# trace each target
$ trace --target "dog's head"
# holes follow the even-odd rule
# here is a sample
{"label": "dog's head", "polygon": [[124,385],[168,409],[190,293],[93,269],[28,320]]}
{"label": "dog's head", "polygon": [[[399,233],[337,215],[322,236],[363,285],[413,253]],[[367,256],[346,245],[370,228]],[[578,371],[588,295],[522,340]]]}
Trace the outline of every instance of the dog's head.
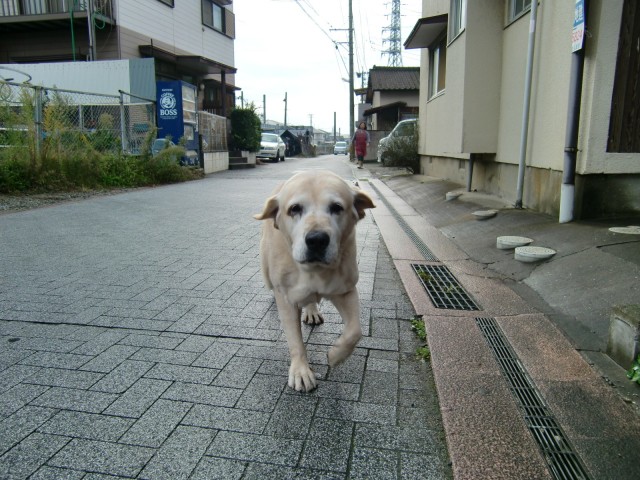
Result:
{"label": "dog's head", "polygon": [[259,220],[273,219],[274,227],[282,232],[290,246],[293,259],[300,264],[324,265],[331,266],[339,260],[342,246],[353,235],[355,224],[365,216],[365,209],[375,207],[370,197],[358,188],[350,185],[339,176],[329,171],[307,171],[295,175],[285,182],[277,192],[267,200],[262,212],[253,217]]}

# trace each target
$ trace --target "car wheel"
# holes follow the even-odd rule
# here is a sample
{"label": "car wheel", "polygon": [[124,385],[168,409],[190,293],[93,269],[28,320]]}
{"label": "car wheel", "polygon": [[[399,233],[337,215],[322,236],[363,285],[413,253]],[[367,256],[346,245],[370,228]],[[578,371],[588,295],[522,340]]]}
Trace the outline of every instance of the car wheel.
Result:
{"label": "car wheel", "polygon": [[285,159],[285,153],[284,151],[281,157],[281,161],[283,161],[284,163]]}

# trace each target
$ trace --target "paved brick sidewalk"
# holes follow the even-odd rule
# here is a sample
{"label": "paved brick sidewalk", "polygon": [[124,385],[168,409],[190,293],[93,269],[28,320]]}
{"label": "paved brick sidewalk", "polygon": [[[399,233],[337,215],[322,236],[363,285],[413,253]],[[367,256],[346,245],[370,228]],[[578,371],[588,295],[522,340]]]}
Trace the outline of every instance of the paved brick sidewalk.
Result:
{"label": "paved brick sidewalk", "polygon": [[[286,387],[287,351],[272,296],[263,286],[258,260],[259,223],[251,218],[278,181],[298,168],[315,168],[319,161],[291,159],[284,164],[264,166],[250,172],[225,172],[197,182],[132,192],[19,213],[0,216],[0,479],[196,478],[449,478],[450,473],[437,400],[428,366],[414,359],[418,341],[409,328],[413,310],[370,215],[357,226],[364,339],[348,363],[328,370],[326,352],[342,328],[337,314],[324,304],[326,324],[304,330],[312,363],[322,379],[316,392],[301,395]],[[329,163],[348,178],[345,165]]]}

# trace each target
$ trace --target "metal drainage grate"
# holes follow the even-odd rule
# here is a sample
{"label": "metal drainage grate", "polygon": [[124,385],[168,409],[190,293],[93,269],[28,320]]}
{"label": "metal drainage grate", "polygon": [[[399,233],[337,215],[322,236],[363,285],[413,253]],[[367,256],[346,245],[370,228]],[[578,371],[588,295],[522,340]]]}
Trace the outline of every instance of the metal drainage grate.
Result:
{"label": "metal drainage grate", "polygon": [[436,308],[460,310],[480,310],[479,306],[475,303],[446,266],[438,265],[431,265],[413,264],[411,265],[434,304]]}
{"label": "metal drainage grate", "polygon": [[538,444],[549,466],[554,478],[565,480],[586,479],[590,478],[578,456],[573,450],[564,433],[546,404],[535,387],[532,381],[501,331],[494,318],[476,318],[477,323],[493,352],[504,375],[507,379],[511,390],[517,400],[529,430]]}
{"label": "metal drainage grate", "polygon": [[369,184],[374,190],[403,230],[412,241],[418,250],[423,256],[425,260],[437,262],[438,260],[422,240],[406,222],[393,206],[388,201],[381,193],[373,183]]}

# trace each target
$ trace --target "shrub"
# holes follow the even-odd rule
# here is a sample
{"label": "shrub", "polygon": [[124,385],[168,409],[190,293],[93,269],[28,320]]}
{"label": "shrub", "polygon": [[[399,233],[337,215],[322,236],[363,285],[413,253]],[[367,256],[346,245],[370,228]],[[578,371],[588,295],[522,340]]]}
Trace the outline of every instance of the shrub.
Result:
{"label": "shrub", "polygon": [[230,116],[231,126],[231,138],[230,140],[231,148],[235,150],[246,150],[254,153],[260,149],[261,131],[261,123],[259,118],[255,111],[255,107],[252,103],[246,108],[237,108],[232,111]]}
{"label": "shrub", "polygon": [[382,158],[384,166],[397,167],[408,167],[414,172],[419,172],[420,164],[418,150],[418,133],[416,132],[410,136],[391,138],[385,146]]}
{"label": "shrub", "polygon": [[0,192],[4,192],[25,191],[32,187],[33,182],[32,173],[30,162],[27,156],[16,156],[5,154],[0,159]]}

